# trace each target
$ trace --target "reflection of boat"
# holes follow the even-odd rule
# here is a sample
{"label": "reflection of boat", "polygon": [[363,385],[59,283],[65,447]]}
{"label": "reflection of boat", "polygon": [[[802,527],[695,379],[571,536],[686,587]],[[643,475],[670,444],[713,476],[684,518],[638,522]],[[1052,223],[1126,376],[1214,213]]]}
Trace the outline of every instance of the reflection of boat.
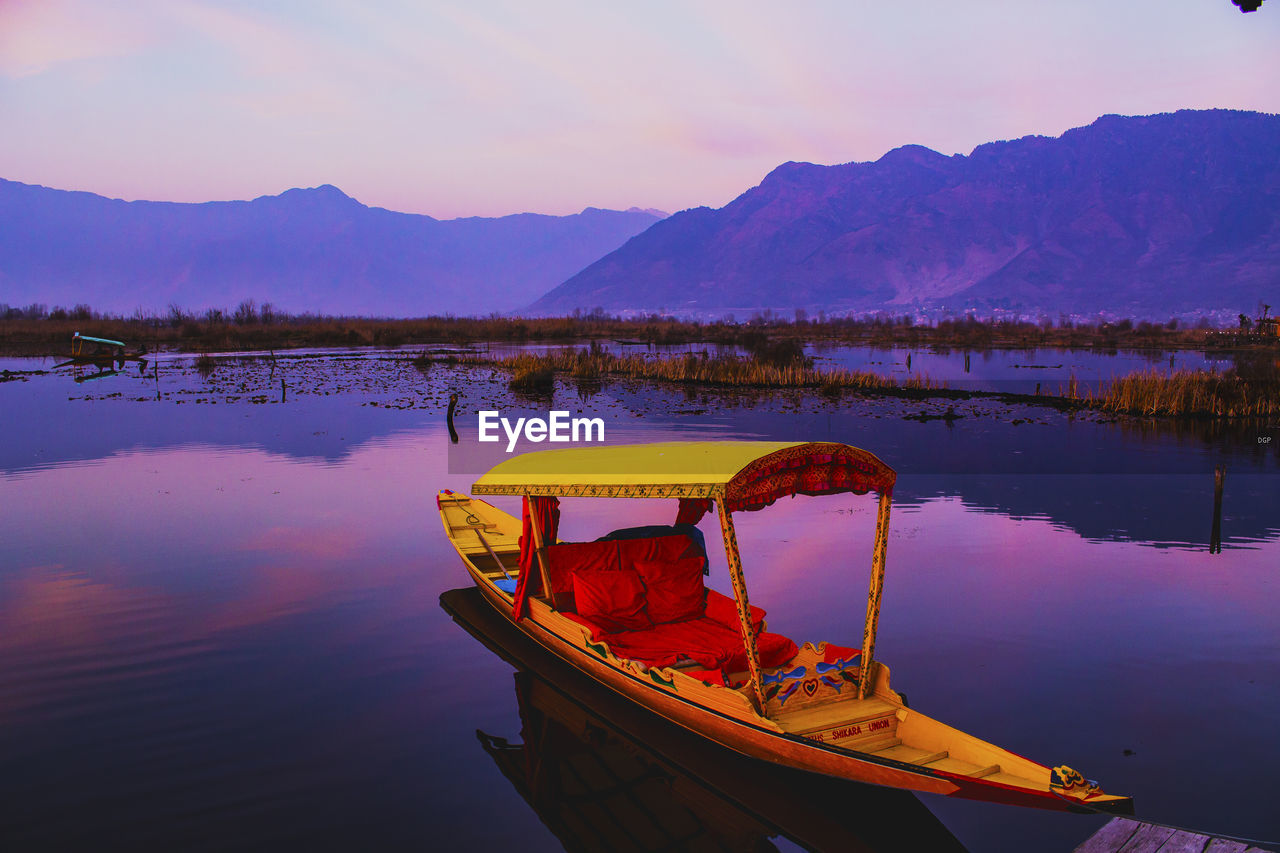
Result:
{"label": "reflection of boat", "polygon": [[78,384],[108,377],[118,375],[119,371],[112,369],[100,369],[96,372],[87,374],[83,372],[83,365],[76,364],[73,379]]}
{"label": "reflection of boat", "polygon": [[476,588],[447,591],[440,602],[458,624],[519,670],[515,675],[523,744],[477,731],[481,744],[507,778],[568,850],[774,850],[768,839],[779,834],[810,849],[862,851],[897,850],[963,851],[963,847],[913,794],[809,774],[732,753],[641,708],[601,686],[536,643],[489,607]]}
{"label": "reflection of boat", "polygon": [[[474,484],[474,493],[524,496],[523,522],[471,496],[442,492],[437,499],[445,529],[483,596],[527,635],[594,679],[672,721],[737,752],[800,769],[863,782],[1011,804],[1074,810],[1132,810],[1130,798],[1108,795],[1065,765],[1051,769],[912,711],[889,685],[889,669],[873,659],[894,471],[866,451],[835,443],[703,442],[570,449],[526,454],[499,464]],[[749,604],[731,513],[761,509],[788,495],[863,494],[880,493],[869,596],[861,649],[795,642],[765,630],[764,611]],[[562,543],[556,538],[559,496],[680,499],[676,527],[619,530],[593,543]],[[702,586],[706,557],[695,524],[713,505],[717,508],[735,597],[731,599]]]}

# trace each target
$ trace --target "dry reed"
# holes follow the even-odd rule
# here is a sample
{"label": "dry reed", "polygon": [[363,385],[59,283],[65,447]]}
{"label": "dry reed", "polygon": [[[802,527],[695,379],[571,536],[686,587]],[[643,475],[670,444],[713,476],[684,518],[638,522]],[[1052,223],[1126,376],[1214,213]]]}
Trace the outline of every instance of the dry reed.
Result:
{"label": "dry reed", "polygon": [[460,357],[459,363],[494,366],[512,371],[516,378],[564,373],[577,378],[617,377],[676,383],[740,387],[818,387],[829,393],[842,389],[886,390],[899,388],[925,390],[946,387],[919,375],[900,382],[868,372],[842,369],[818,370],[804,363],[781,365],[732,356],[712,356],[689,354],[679,357],[646,357],[642,355],[617,355],[599,350],[592,351],[567,349],[541,354],[524,353],[497,357],[475,355]]}
{"label": "dry reed", "polygon": [[653,345],[701,342],[740,346],[762,361],[785,362],[803,350],[802,343],[971,349],[1017,348],[1172,349],[1222,345],[1208,328],[1130,321],[1089,324],[966,319],[938,321],[935,325],[914,324],[909,317],[826,317],[790,320],[769,311],[739,322],[731,314],[718,321],[692,322],[658,314],[625,318],[595,313],[546,318],[484,317],[365,318],[283,314],[264,305],[255,316],[245,305],[234,311],[210,309],[197,314],[173,306],[163,316],[138,312],[132,317],[105,314],[80,305],[71,310],[35,305],[19,308],[0,304],[0,350],[12,354],[43,354],[65,350],[73,331],[159,348],[221,350],[318,346],[388,346],[489,341],[558,341],[611,339]]}
{"label": "dry reed", "polygon": [[1063,396],[1081,401],[1086,407],[1115,413],[1144,416],[1238,418],[1260,418],[1280,415],[1280,386],[1274,378],[1263,377],[1255,378],[1242,376],[1232,370],[1225,373],[1183,370],[1167,374],[1144,369],[1113,380],[1103,393],[1095,396],[1091,391],[1081,398],[1073,383]]}

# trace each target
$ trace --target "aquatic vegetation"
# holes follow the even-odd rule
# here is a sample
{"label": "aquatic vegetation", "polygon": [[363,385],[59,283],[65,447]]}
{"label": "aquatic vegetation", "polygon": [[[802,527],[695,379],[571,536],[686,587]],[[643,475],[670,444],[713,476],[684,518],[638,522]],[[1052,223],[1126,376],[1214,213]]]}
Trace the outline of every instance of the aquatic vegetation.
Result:
{"label": "aquatic vegetation", "polygon": [[1280,415],[1280,384],[1274,376],[1247,376],[1233,370],[1221,374],[1210,371],[1176,371],[1168,374],[1153,370],[1143,370],[1117,378],[1099,395],[1087,394],[1081,397],[1074,381],[1063,393],[1069,399],[1081,400],[1086,407],[1123,414],[1149,416],[1235,418],[1268,417]]}
{"label": "aquatic vegetation", "polygon": [[514,391],[522,391],[536,393],[551,393],[554,389],[554,373],[551,368],[535,363],[518,364],[514,369],[513,376],[509,383],[509,388]]}
{"label": "aquatic vegetation", "polygon": [[847,390],[887,393],[907,391],[922,395],[1017,397],[1020,401],[1142,416],[1240,418],[1280,416],[1280,382],[1269,376],[1246,376],[1236,372],[1177,371],[1169,374],[1147,369],[1118,378],[1098,394],[1073,379],[1058,393],[1031,397],[984,392],[956,392],[920,373],[901,381],[868,372],[843,369],[819,370],[805,360],[781,365],[751,357],[687,353],[676,356],[617,355],[598,349],[590,350],[561,350],[540,354],[524,353],[502,356],[469,355],[461,357],[458,363],[499,367],[512,372],[512,390],[550,390],[556,372],[580,379],[626,378],[689,385],[773,388],[813,388],[832,398]]}
{"label": "aquatic vegetation", "polygon": [[597,350],[562,350],[541,354],[524,353],[496,357],[480,355],[464,356],[458,360],[464,364],[495,366],[512,371],[511,388],[531,389],[538,382],[549,384],[554,373],[559,372],[578,378],[614,377],[687,384],[748,387],[817,387],[830,391],[836,389],[937,389],[945,386],[918,375],[900,383],[870,372],[841,369],[817,370],[804,361],[782,365],[729,355],[687,354],[680,357],[647,357],[641,354],[619,355]]}

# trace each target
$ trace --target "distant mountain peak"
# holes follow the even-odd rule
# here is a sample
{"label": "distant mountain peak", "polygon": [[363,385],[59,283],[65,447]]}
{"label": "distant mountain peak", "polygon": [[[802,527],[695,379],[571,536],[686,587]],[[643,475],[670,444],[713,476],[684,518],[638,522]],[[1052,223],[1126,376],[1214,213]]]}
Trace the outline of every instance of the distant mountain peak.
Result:
{"label": "distant mountain peak", "polygon": [[813,171],[812,170],[829,168],[808,162],[798,161],[788,161],[777,166],[764,176],[762,184],[780,180],[789,180]]}
{"label": "distant mountain peak", "polygon": [[1036,136],[980,144],[968,155],[947,156],[915,144],[895,148],[876,161],[826,166],[800,162],[784,162],[723,208],[684,211],[652,227],[553,290],[530,308],[537,313],[559,314],[578,308],[749,316],[754,310],[802,308],[836,313],[1006,311],[1027,315],[1107,311],[1157,319],[1200,310],[1251,311],[1259,298],[1280,298],[1275,272],[1280,260],[1280,115],[1228,110],[1184,110],[1141,117],[1106,116],[1056,137]]}
{"label": "distant mountain peak", "polygon": [[580,215],[615,215],[620,213],[627,214],[641,214],[662,219],[667,218],[670,214],[660,210],[651,208],[642,208],[634,206],[621,211],[613,209],[604,208],[600,208],[593,206],[588,206],[581,211]]}
{"label": "distant mountain peak", "polygon": [[317,203],[330,204],[353,204],[361,207],[365,206],[334,185],[326,183],[315,187],[307,188],[290,188],[274,197],[268,196],[263,198],[274,198],[311,204]]}
{"label": "distant mountain peak", "polygon": [[933,166],[948,163],[951,158],[925,146],[914,144],[908,144],[887,151],[876,163],[889,165],[904,163]]}
{"label": "distant mountain peak", "polygon": [[671,214],[662,210],[654,208],[642,208],[633,206],[623,211],[627,213],[641,213],[656,217],[659,219],[667,219]]}

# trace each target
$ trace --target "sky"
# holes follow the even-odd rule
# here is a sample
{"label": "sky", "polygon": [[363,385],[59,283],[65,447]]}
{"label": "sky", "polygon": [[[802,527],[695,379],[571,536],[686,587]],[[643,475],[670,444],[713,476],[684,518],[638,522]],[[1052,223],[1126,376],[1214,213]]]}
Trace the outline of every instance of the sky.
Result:
{"label": "sky", "polygon": [[873,160],[901,144],[921,144],[947,154],[968,152],[983,142],[1035,134],[1056,135],[1108,113],[1133,115],[1212,106],[1280,113],[1280,0],[1245,16],[1228,0],[1078,0],[1050,3],[943,0],[936,2],[647,0],[641,3],[564,0],[209,2],[198,0],[0,0],[0,178],[122,198],[182,201],[246,199],[330,182],[366,204],[446,218],[532,212],[566,214],[586,208],[723,206],[784,161],[832,163]]}

